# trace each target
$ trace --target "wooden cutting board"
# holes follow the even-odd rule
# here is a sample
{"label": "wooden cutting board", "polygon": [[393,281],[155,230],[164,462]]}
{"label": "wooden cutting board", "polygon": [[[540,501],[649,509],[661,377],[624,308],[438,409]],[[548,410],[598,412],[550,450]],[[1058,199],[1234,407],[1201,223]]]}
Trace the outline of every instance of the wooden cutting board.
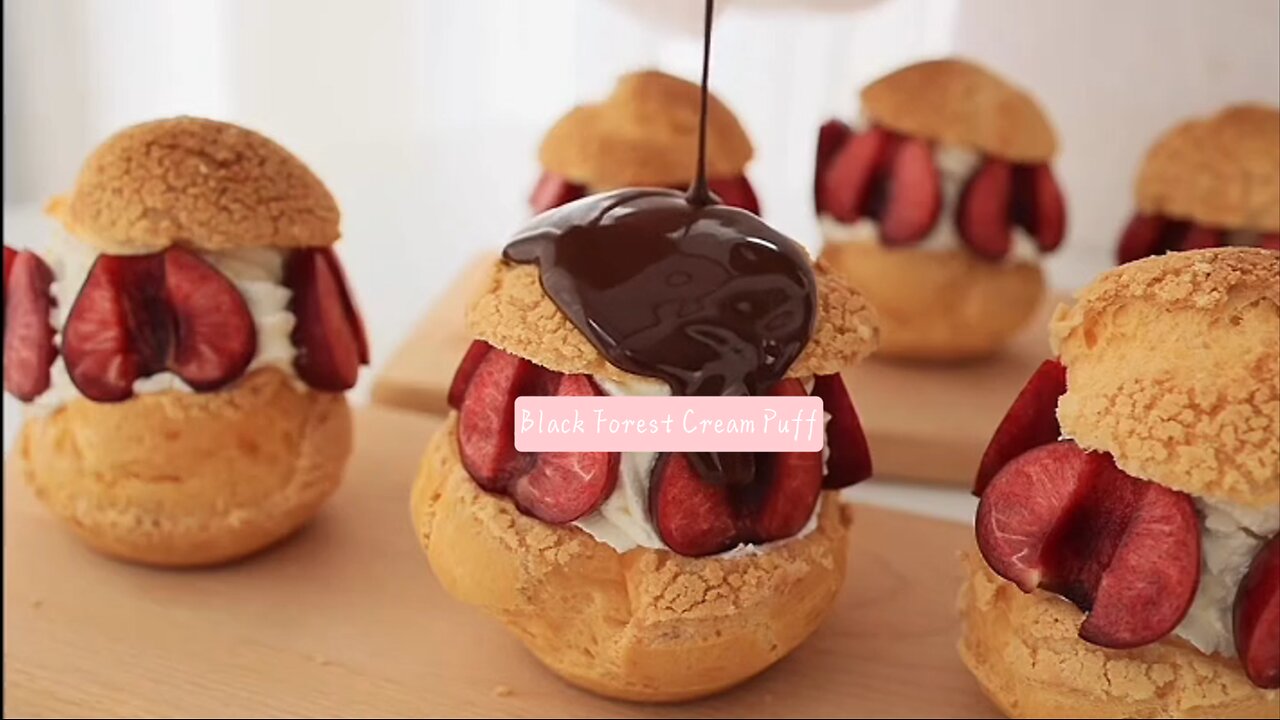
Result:
{"label": "wooden cutting board", "polygon": [[5,715],[274,717],[279,716],[749,717],[922,716],[977,717],[995,714],[956,656],[957,623],[952,606],[958,584],[957,551],[970,541],[967,527],[866,507],[857,509],[850,577],[833,613],[813,638],[780,664],[737,689],[704,701],[667,708],[611,702],[570,687],[545,670],[497,622],[453,600],[436,584],[410,525],[407,496],[421,450],[439,421],[427,416],[374,407],[359,413],[357,450],[344,485],[312,525],[290,541],[255,558],[217,570],[159,571],[114,562],[90,553],[45,512],[13,471],[5,484]]}
{"label": "wooden cutting board", "polygon": [[[1047,323],[1050,312],[1065,297],[1057,294],[1046,301],[1035,318],[1001,355],[983,362],[956,366],[887,363],[871,360],[845,374],[870,444],[877,477],[928,482],[968,488],[983,452],[995,428],[1029,376],[1049,354]],[[375,378],[372,396],[375,403],[432,414],[447,414],[446,394],[455,369],[472,338],[464,326],[465,309],[482,289],[494,258],[483,255],[466,268]]]}

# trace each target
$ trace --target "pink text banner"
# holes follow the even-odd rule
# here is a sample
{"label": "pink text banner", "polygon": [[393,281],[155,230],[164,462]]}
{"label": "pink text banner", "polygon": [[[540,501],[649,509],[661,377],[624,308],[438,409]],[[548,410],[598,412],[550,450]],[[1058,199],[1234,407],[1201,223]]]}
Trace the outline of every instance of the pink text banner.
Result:
{"label": "pink text banner", "polygon": [[523,452],[574,451],[623,451],[817,452],[823,449],[826,419],[821,398],[810,396],[756,397],[546,397],[520,396],[515,401],[515,448]]}

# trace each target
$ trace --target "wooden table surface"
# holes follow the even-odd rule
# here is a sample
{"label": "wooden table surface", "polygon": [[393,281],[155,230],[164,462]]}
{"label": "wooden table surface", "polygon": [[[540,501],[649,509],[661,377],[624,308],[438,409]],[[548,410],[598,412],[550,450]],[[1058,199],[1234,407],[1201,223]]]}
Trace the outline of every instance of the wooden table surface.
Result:
{"label": "wooden table surface", "polygon": [[[937,484],[967,490],[994,429],[1030,375],[1050,353],[1047,331],[1048,316],[1065,295],[1055,292],[1042,305],[1037,315],[1003,353],[984,361],[959,365],[897,364],[871,360],[845,374],[872,451],[877,477]],[[486,254],[475,258],[427,313],[374,379],[373,402],[426,413],[443,414],[448,410],[445,397],[456,366],[473,338],[464,326],[465,309],[482,289],[494,258]]]}
{"label": "wooden table surface", "polygon": [[494,621],[448,597],[434,581],[409,523],[408,493],[422,447],[438,422],[428,416],[374,407],[359,412],[357,450],[344,485],[314,523],[293,539],[250,560],[210,571],[160,571],[114,562],[90,553],[46,513],[12,471],[5,485],[5,714],[44,716],[499,716],[638,717],[993,716],[993,711],[953,650],[958,628],[952,606],[958,581],[957,551],[970,541],[966,527],[868,507],[858,507],[849,580],[832,615],[811,640],[777,666],[737,689],[704,701],[664,708],[607,701],[568,686],[546,671]]}

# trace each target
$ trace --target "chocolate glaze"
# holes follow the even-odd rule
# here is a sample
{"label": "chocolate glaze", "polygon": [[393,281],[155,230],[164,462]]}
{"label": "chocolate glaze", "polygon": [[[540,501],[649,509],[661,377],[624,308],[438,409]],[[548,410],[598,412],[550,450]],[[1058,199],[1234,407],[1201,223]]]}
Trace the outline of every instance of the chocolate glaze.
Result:
{"label": "chocolate glaze", "polygon": [[704,11],[704,23],[703,52],[700,85],[700,106],[699,129],[696,169],[696,176],[687,193],[687,199],[692,205],[705,206],[714,204],[718,201],[708,188],[706,170],[706,142],[708,107],[708,84],[710,57],[711,33],[714,10],[714,0],[705,0]]}
{"label": "chocolate glaze", "polygon": [[[631,373],[664,379],[676,395],[723,396],[761,395],[779,381],[807,344],[815,327],[816,281],[805,250],[751,213],[722,205],[708,189],[705,168],[708,80],[713,0],[706,0],[697,175],[687,194],[661,189],[627,189],[586,197],[539,215],[506,246],[503,257],[510,262],[538,264],[543,290],[611,364]],[[755,478],[755,456],[751,453],[707,453],[690,453],[690,463],[703,479],[713,482],[748,483]]]}
{"label": "chocolate glaze", "polygon": [[[667,381],[676,395],[726,396],[761,395],[777,383],[807,344],[813,331],[816,311],[816,282],[805,250],[749,212],[721,205],[696,206],[680,192],[656,189],[628,189],[584,198],[536,217],[503,251],[507,261],[538,264],[543,290],[610,363],[626,371]],[[751,454],[702,453],[690,458],[696,470],[709,481],[749,481],[754,475]]]}

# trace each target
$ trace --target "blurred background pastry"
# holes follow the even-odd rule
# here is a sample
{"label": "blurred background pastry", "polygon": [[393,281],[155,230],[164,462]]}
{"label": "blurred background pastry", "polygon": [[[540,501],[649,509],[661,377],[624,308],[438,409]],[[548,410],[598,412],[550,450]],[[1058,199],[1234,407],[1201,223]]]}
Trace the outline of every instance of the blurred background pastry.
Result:
{"label": "blurred background pastry", "polygon": [[1227,246],[1253,246],[1280,252],[1280,108],[1258,104],[1243,104],[1226,107],[1210,117],[1187,120],[1164,133],[1148,151],[1135,182],[1136,210],[1120,238],[1115,258],[1121,263],[1165,252]]}
{"label": "blurred background pastry", "polygon": [[[534,214],[593,193],[627,187],[658,187],[686,190],[693,180],[696,166],[700,91],[697,85],[654,69],[622,75],[612,93],[601,103],[578,106],[556,122],[541,142],[539,157],[543,172],[529,200]],[[725,203],[760,214],[759,201],[744,172],[753,154],[751,142],[735,115],[713,94],[710,98],[707,135],[707,168],[709,188]]]}
{"label": "blurred background pastry", "polygon": [[953,361],[985,357],[997,351],[1032,317],[1046,289],[1039,257],[1060,247],[1066,231],[1066,205],[1050,164],[1058,149],[1057,136],[1036,100],[983,67],[965,60],[945,59],[905,67],[868,85],[861,93],[861,117],[851,125],[835,119],[821,127],[813,188],[824,241],[822,257],[869,297],[882,316],[884,337],[881,356],[916,360]]}

